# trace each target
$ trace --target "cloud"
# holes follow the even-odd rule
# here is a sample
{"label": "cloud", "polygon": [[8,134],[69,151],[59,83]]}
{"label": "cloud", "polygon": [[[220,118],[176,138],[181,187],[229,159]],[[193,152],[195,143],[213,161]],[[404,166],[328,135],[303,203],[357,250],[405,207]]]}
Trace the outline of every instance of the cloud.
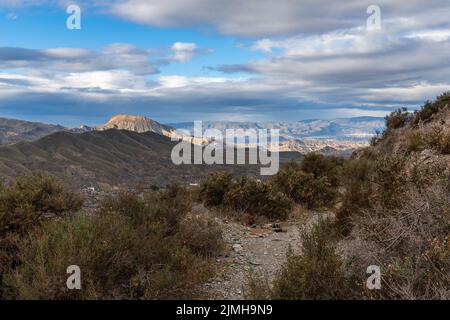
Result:
{"label": "cloud", "polygon": [[195,43],[179,42],[177,42],[172,45],[171,50],[173,51],[173,55],[170,57],[172,61],[185,62],[191,60],[194,56],[202,54],[207,54],[212,52],[212,50],[210,49],[199,49]]}
{"label": "cloud", "polygon": [[[346,29],[365,25],[368,17],[366,10],[368,6],[374,4],[370,1],[350,0],[345,2],[324,0],[307,1],[303,0],[282,0],[276,1],[254,0],[250,1],[232,0],[215,1],[205,0],[174,0],[170,1],[162,0],[124,0],[112,2],[110,12],[123,18],[139,23],[162,27],[212,27],[221,33],[235,35],[255,37],[279,35],[291,35],[296,33],[309,34],[327,32],[339,29]],[[410,26],[422,26],[434,27],[446,22],[450,8],[450,4],[445,0],[434,0],[430,1],[416,0],[407,1],[379,0],[376,4],[381,7],[383,19],[402,18],[404,22]]]}
{"label": "cloud", "polygon": [[77,48],[53,48],[40,50],[20,48],[0,47],[0,68],[5,70],[9,69],[26,68],[44,70],[48,72],[84,72],[121,69],[130,70],[135,73],[140,74],[152,74],[158,71],[156,67],[149,59],[149,52],[127,44],[113,44],[104,48],[100,51],[95,51]]}
{"label": "cloud", "polygon": [[[175,62],[187,63],[198,55],[212,53],[212,49],[203,49],[193,42],[176,42],[162,50],[144,49],[128,44],[112,44],[99,50],[91,50],[80,48],[53,48],[38,50],[22,48],[0,48],[0,108],[30,111],[31,105],[44,112],[77,115],[109,115],[117,111],[144,114],[167,121],[223,118],[261,120],[335,116],[339,113],[344,115],[383,114],[401,106],[415,107],[450,88],[450,61],[447,56],[450,49],[450,4],[447,0],[411,1],[378,0],[382,15],[382,30],[369,32],[366,27],[366,8],[373,2],[356,0],[331,2],[323,0],[309,1],[291,0],[269,1],[151,0],[98,1],[80,1],[84,5],[90,5],[130,21],[158,27],[185,27],[218,32],[239,37],[251,37],[241,42],[250,44],[238,50],[252,50],[252,61],[204,66],[204,72],[212,71],[217,76],[189,77],[183,74],[156,75],[164,65]],[[19,3],[30,5],[41,1],[15,1],[17,7]]]}

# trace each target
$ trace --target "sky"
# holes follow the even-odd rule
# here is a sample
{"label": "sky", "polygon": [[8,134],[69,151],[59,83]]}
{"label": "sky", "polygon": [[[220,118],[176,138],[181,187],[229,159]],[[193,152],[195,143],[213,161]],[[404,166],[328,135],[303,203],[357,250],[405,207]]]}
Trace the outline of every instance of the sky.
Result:
{"label": "sky", "polygon": [[[112,115],[120,113],[143,115],[164,123],[184,122],[198,120],[261,121],[291,121],[362,116],[383,116],[399,107],[414,109],[450,89],[450,0],[413,0],[407,1],[385,0],[276,0],[78,0],[0,0],[0,117],[5,117],[59,124],[71,127],[104,124]],[[78,17],[66,9],[74,5],[81,9]]]}

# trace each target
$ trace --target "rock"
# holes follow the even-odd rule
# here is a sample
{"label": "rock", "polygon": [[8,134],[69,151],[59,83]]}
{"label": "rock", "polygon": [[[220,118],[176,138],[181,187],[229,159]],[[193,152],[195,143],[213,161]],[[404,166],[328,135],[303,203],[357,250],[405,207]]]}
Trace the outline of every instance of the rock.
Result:
{"label": "rock", "polygon": [[244,249],[243,248],[240,244],[234,244],[233,246],[233,250],[236,252],[240,252]]}

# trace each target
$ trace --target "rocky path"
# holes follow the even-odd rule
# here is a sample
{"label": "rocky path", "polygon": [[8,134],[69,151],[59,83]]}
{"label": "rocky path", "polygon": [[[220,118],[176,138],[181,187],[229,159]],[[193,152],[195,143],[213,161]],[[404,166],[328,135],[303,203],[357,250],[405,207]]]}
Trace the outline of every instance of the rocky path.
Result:
{"label": "rocky path", "polygon": [[219,270],[217,277],[208,283],[204,285],[203,291],[208,299],[244,299],[244,288],[249,272],[262,272],[270,281],[285,260],[287,251],[290,245],[294,250],[299,248],[300,242],[300,226],[305,224],[299,220],[281,223],[265,224],[261,226],[246,227],[238,223],[224,220],[220,222],[224,231],[224,239],[227,245],[227,249],[223,255],[216,260],[217,266]]}

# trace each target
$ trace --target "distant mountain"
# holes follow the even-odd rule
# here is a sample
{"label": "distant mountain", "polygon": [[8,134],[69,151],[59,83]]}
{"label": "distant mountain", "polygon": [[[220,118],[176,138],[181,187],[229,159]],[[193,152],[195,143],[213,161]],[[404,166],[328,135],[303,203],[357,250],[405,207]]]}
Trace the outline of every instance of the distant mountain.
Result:
{"label": "distant mountain", "polygon": [[[383,131],[385,123],[384,118],[374,117],[356,117],[354,118],[345,118],[330,120],[305,120],[294,122],[239,122],[217,121],[207,121],[203,122],[203,126],[204,130],[213,128],[218,130],[235,129],[279,129],[281,137],[285,140],[310,138],[323,139],[343,140],[348,141],[367,141],[379,131]],[[193,123],[186,122],[184,123],[174,123],[169,125],[177,129],[193,130]]]}
{"label": "distant mountain", "polygon": [[13,144],[22,141],[32,141],[40,138],[52,133],[65,130],[65,128],[61,126],[56,125],[52,125],[34,122],[3,118],[0,118],[0,145]]}
{"label": "distant mountain", "polygon": [[[240,129],[244,130],[255,129],[279,129],[280,137],[279,149],[284,152],[291,151],[295,151],[304,154],[312,152],[345,156],[360,148],[368,145],[369,139],[384,129],[384,118],[368,117],[357,117],[355,118],[346,118],[331,120],[306,120],[294,122],[245,122],[209,121],[203,122],[203,130],[212,129],[217,129],[223,132],[228,129]],[[193,132],[193,123],[186,122],[170,124],[173,128],[187,130]]]}
{"label": "distant mountain", "polygon": [[[112,130],[94,131],[78,134],[65,131],[55,133],[32,142],[21,142],[14,145],[0,147],[0,176],[7,179],[34,171],[45,171],[57,176],[77,186],[87,186],[106,185],[110,186],[123,185],[129,186],[144,185],[156,185],[163,186],[172,181],[178,181],[183,183],[198,182],[210,172],[218,170],[232,171],[235,175],[259,175],[259,165],[173,165],[171,158],[171,151],[176,142],[172,142],[169,138],[152,132],[138,133],[130,131],[110,129]],[[280,153],[280,161],[284,162],[290,159],[300,159],[300,153]]]}
{"label": "distant mountain", "polygon": [[161,135],[170,137],[174,129],[168,126],[159,123],[149,118],[142,116],[136,116],[121,114],[114,116],[104,125],[93,128],[96,130],[104,130],[113,129],[126,130],[135,132],[140,133],[149,132],[153,132]]}

